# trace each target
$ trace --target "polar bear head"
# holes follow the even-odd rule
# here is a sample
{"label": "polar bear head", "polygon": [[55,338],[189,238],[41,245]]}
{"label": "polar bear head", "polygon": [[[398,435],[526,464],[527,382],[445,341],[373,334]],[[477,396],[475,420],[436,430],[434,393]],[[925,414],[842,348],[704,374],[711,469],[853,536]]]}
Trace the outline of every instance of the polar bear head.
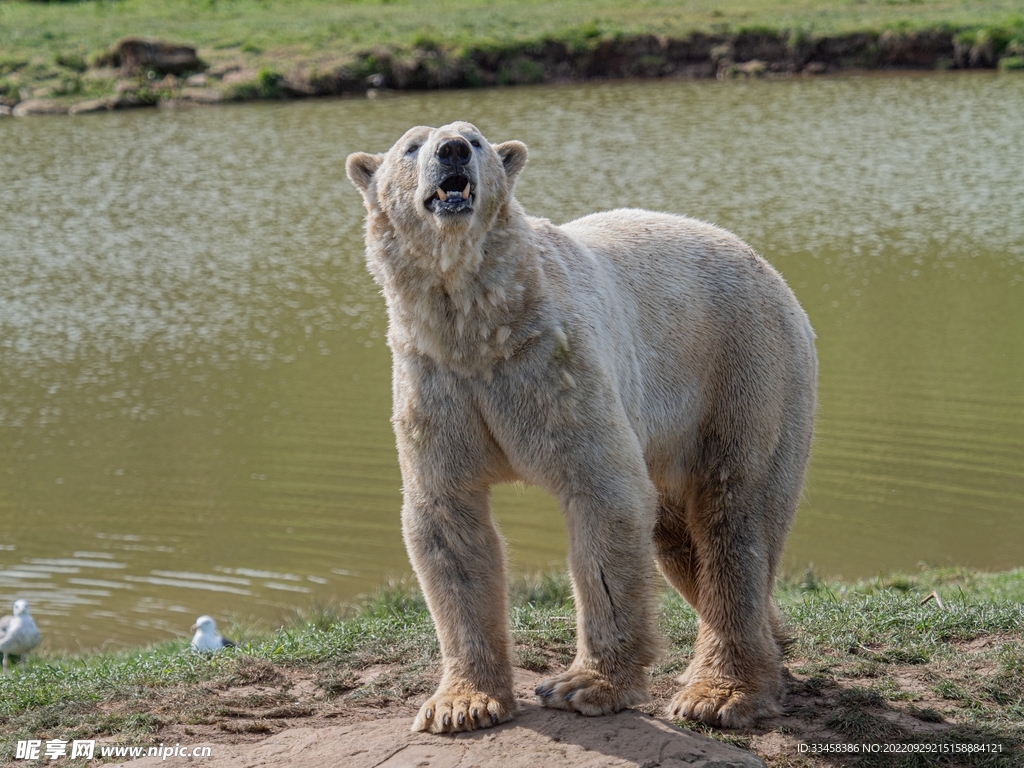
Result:
{"label": "polar bear head", "polygon": [[515,180],[527,161],[527,147],[517,140],[495,145],[490,144],[475,126],[467,122],[455,122],[438,128],[418,126],[407,131],[389,151],[383,154],[353,153],[347,159],[345,172],[362,195],[370,217],[370,226],[390,229],[402,242],[426,245],[444,240],[476,239],[490,230],[499,214],[510,203]]}

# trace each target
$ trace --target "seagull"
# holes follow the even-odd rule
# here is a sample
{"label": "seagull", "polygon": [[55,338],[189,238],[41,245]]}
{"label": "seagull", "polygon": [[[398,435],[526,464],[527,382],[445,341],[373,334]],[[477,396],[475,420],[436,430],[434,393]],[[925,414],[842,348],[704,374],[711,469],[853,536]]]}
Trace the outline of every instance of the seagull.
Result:
{"label": "seagull", "polygon": [[219,635],[216,630],[216,624],[213,618],[207,615],[199,617],[191,628],[195,633],[191,641],[191,649],[200,652],[215,652],[227,647],[234,647],[235,643]]}
{"label": "seagull", "polygon": [[5,674],[8,669],[8,656],[13,655],[20,656],[22,668],[27,670],[27,654],[41,642],[41,635],[29,611],[27,600],[19,599],[13,603],[13,615],[0,617],[0,652],[2,652],[2,667]]}

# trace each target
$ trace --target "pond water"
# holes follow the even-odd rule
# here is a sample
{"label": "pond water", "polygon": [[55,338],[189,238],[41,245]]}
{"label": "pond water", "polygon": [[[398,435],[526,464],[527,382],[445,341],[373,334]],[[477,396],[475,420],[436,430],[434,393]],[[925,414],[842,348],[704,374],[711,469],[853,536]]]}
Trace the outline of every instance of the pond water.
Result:
{"label": "pond water", "polygon": [[[528,212],[560,222],[600,209],[633,206],[685,213],[723,225],[747,240],[783,273],[807,310],[819,337],[820,406],[810,474],[785,559],[785,571],[856,577],[926,564],[1000,569],[1024,564],[1024,126],[1024,77],[947,74],[764,82],[650,82],[405,95],[386,98],[0,121],[0,608],[27,597],[46,637],[43,652],[132,645],[184,635],[198,614],[273,627],[296,610],[351,599],[409,571],[399,532],[400,481],[390,425],[390,376],[383,302],[363,266],[360,199],[343,174],[345,156],[355,150],[383,151],[410,126],[470,119],[493,141],[521,138],[532,152],[517,191]],[[535,490],[499,487],[494,504],[516,571],[546,569],[564,560],[566,533],[554,502]]]}

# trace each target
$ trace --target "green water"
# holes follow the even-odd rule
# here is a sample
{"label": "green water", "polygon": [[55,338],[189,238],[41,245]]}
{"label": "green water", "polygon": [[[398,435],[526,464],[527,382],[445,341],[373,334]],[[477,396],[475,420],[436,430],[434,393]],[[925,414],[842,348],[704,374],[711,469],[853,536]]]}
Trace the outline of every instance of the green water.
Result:
{"label": "green water", "polygon": [[[528,212],[561,222],[603,208],[633,206],[687,213],[732,229],[769,258],[791,283],[817,330],[821,373],[819,414],[810,475],[785,560],[786,571],[855,577],[926,564],[1000,569],[1024,564],[1024,126],[1024,76],[945,75],[739,83],[625,83],[412,95],[375,99],[0,121],[0,607],[25,596],[45,634],[44,652],[143,643],[185,634],[198,614],[274,626],[297,609],[350,599],[409,571],[399,532],[400,481],[389,422],[390,378],[383,303],[362,264],[361,202],[342,172],[349,151],[383,151],[410,126],[470,119],[493,141],[522,139],[532,154],[517,191]],[[553,501],[533,490],[502,487],[494,501],[516,570],[546,568],[564,559],[565,530]]]}

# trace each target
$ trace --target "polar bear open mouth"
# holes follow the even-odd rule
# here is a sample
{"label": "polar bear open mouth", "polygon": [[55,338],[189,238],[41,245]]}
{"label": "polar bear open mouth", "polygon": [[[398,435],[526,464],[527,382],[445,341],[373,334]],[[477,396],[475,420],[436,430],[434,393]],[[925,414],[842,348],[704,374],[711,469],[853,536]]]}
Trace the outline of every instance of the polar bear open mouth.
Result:
{"label": "polar bear open mouth", "polygon": [[473,191],[473,184],[467,176],[460,174],[455,174],[442,181],[435,191],[425,202],[426,207],[437,215],[472,213]]}

